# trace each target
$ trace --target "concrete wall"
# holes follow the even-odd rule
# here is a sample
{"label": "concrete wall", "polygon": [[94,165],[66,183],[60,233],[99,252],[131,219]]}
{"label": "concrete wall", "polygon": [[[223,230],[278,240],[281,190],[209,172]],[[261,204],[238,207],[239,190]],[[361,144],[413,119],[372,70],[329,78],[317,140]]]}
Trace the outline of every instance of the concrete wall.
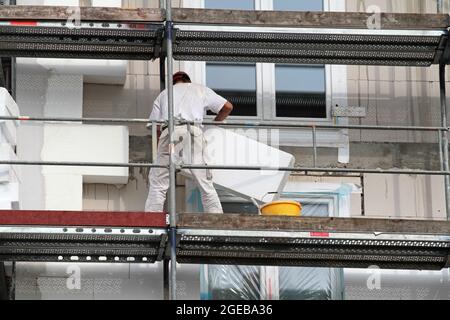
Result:
{"label": "concrete wall", "polygon": [[[429,69],[378,67],[353,67],[349,66],[347,81],[349,105],[367,106],[368,117],[350,122],[355,124],[404,125],[439,125],[439,113],[437,71],[435,67]],[[20,264],[18,270],[17,295],[18,299],[77,299],[147,299],[162,298],[161,265],[79,265],[82,279],[80,290],[67,290],[68,272],[67,265],[39,264]],[[366,188],[364,197],[354,191],[350,196],[349,212],[351,216],[444,219],[444,196],[442,179],[437,177],[364,175],[363,179],[352,177],[295,177],[291,179],[298,188],[287,191],[301,191],[300,186],[314,184],[318,189],[323,185],[349,183]],[[95,84],[83,83],[82,88],[82,109],[79,114],[88,117],[110,117],[145,118],[149,116],[153,101],[160,91],[159,74],[159,62],[128,62],[125,85]],[[436,169],[438,156],[434,137],[429,134],[371,132],[350,130],[350,167],[413,168]],[[84,210],[115,211],[142,211],[147,194],[147,169],[129,169],[129,183],[121,186],[102,184],[84,184],[82,189],[69,191],[84,194],[81,205]],[[45,73],[32,75],[27,74],[19,75],[18,90],[33,91],[32,95],[19,95],[19,101],[24,115],[43,116],[47,108],[59,113],[55,103],[48,105],[47,91],[40,84],[51,85],[56,79]],[[410,0],[392,1],[366,1],[348,0],[347,11],[363,10],[373,4],[379,5],[382,11],[397,12],[435,12],[435,1]],[[130,160],[135,161],[151,161],[149,133],[145,126],[130,126]],[[21,138],[34,142],[19,150],[24,157],[30,159],[40,153],[44,144],[44,128],[29,124]],[[197,267],[180,272],[181,297],[199,299],[199,273]],[[24,209],[38,209],[44,207],[44,188],[36,187],[24,190],[34,194]],[[337,166],[337,149],[319,149],[319,166]],[[295,154],[299,165],[310,165],[312,161],[312,151],[305,148],[283,148]],[[40,169],[24,168],[24,175],[28,180],[27,185],[41,186],[44,182]],[[159,0],[122,0],[124,8],[159,7]],[[179,211],[183,211],[185,205],[184,180],[179,178],[177,191]],[[60,89],[64,92],[71,92],[70,88]],[[179,63],[175,63],[175,70],[179,69]],[[84,80],[72,79],[79,83]]]}

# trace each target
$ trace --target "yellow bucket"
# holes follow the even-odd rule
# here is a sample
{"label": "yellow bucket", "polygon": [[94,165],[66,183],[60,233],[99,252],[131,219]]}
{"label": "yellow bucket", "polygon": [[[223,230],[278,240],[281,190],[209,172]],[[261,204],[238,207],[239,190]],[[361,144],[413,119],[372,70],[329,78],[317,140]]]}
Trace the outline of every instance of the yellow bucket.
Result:
{"label": "yellow bucket", "polygon": [[301,216],[302,211],[302,207],[300,203],[293,201],[279,201],[275,202],[269,203],[261,207],[261,214],[265,216],[287,216],[296,217]]}

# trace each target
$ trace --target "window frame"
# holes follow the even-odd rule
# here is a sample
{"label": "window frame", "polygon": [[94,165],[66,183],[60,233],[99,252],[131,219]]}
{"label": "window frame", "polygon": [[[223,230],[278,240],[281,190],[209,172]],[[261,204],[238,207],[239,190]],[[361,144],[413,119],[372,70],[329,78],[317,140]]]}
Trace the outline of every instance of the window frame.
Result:
{"label": "window frame", "polygon": [[282,193],[280,198],[285,200],[289,199],[294,200],[299,202],[303,205],[307,204],[310,205],[326,205],[328,209],[328,217],[338,217],[339,215],[338,208],[339,210],[339,199],[337,195],[331,194],[326,194],[316,193],[312,194],[306,193],[302,193],[298,195],[293,196],[292,194],[288,193]]}

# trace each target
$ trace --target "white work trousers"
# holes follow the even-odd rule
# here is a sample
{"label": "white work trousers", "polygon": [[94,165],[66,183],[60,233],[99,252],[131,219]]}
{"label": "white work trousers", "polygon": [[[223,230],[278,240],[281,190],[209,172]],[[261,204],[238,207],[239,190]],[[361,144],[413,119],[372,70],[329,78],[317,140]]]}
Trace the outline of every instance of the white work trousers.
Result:
{"label": "white work trousers", "polygon": [[[175,162],[187,164],[205,164],[204,154],[203,149],[206,143],[203,136],[203,132],[199,127],[191,126],[189,131],[187,126],[176,126],[174,133],[176,142],[174,160]],[[163,212],[166,196],[169,186],[169,170],[165,168],[152,168],[149,174],[149,180],[150,188],[145,206],[145,212]],[[205,213],[210,213],[221,214],[223,211],[218,195],[213,185],[212,178],[207,169],[192,169],[190,171],[197,185],[200,190],[202,202]],[[170,137],[166,128],[162,133],[159,141],[156,164],[165,165],[169,164],[169,151]]]}

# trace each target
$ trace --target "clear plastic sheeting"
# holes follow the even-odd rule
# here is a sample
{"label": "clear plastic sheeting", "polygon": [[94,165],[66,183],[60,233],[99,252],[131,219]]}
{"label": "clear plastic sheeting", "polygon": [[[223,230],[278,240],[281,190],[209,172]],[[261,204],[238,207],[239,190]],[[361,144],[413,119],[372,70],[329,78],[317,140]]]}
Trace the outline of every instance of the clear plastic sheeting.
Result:
{"label": "clear plastic sheeting", "polygon": [[343,299],[343,269],[317,268],[290,268],[285,267],[279,268],[280,296],[280,300],[339,300]]}
{"label": "clear plastic sheeting", "polygon": [[343,274],[342,269],[312,268],[273,267],[245,266],[227,266],[212,265],[208,266],[203,266],[201,276],[202,285],[201,288],[201,299],[204,300],[340,300],[344,298],[343,291]]}
{"label": "clear plastic sheeting", "polygon": [[230,266],[212,265],[210,266],[203,266],[201,274],[201,282],[207,286],[201,286],[201,296],[202,300],[261,300],[260,279],[260,267],[244,266]]}

